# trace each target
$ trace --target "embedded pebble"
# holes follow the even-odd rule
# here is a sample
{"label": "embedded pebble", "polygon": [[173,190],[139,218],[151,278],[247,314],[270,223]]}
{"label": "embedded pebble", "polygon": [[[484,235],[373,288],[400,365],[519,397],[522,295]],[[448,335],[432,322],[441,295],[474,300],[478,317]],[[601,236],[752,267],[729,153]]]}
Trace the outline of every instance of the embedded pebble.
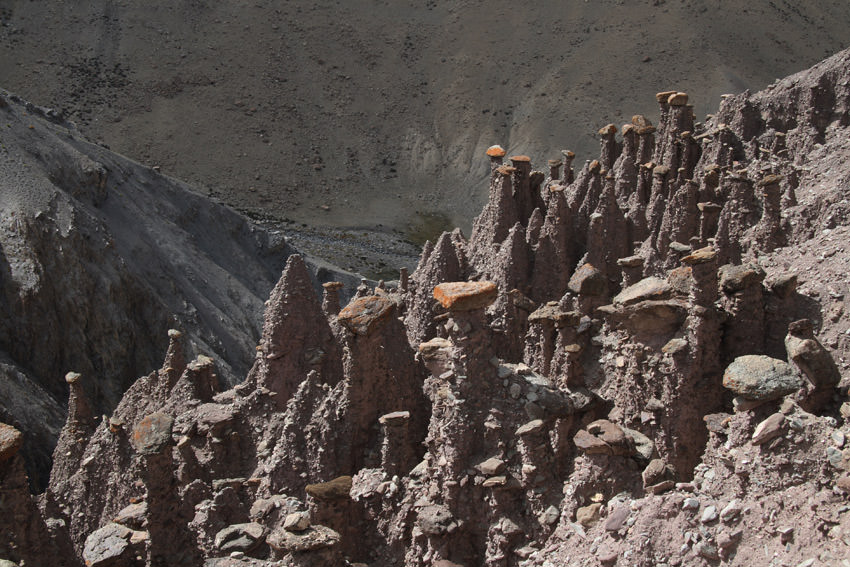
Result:
{"label": "embedded pebble", "polygon": [[709,523],[715,521],[718,517],[716,506],[710,505],[704,509],[700,519],[700,523]]}

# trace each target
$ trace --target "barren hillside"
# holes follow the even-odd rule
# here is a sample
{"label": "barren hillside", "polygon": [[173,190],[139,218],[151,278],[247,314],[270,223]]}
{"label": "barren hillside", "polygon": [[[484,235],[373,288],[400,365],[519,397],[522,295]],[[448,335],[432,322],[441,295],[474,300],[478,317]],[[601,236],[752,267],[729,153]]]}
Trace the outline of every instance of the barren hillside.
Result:
{"label": "barren hillside", "polygon": [[[758,90],[775,79],[804,68],[848,45],[850,38],[850,5],[841,0],[812,2],[696,0],[582,1],[528,3],[451,1],[403,2],[368,0],[320,3],[297,0],[280,5],[236,2],[138,2],[99,0],[88,3],[8,1],[0,9],[0,73],[4,87],[29,100],[64,111],[89,136],[132,158],[199,185],[234,207],[279,220],[350,228],[349,238],[362,237],[362,228],[413,238],[455,225],[467,228],[486,198],[486,167],[475,157],[495,142],[513,152],[554,159],[561,148],[577,151],[579,163],[596,156],[597,142],[591,134],[606,122],[622,122],[635,112],[650,112],[653,93],[671,87],[691,92],[698,120],[717,106],[722,93]],[[353,268],[366,265],[353,254],[343,253]]]}

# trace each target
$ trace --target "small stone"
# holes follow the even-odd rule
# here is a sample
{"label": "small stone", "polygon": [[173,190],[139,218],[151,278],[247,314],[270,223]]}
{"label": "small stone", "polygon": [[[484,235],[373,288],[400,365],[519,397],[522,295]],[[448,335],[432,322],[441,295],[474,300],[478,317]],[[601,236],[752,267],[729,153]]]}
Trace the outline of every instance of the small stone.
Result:
{"label": "small stone", "polygon": [[604,526],[604,530],[615,532],[620,530],[625,524],[631,512],[628,506],[622,505],[613,509],[606,519]]}
{"label": "small stone", "polygon": [[576,521],[583,527],[588,528],[597,523],[600,518],[601,503],[592,503],[590,505],[578,508],[576,512]]}
{"label": "small stone", "polygon": [[228,526],[217,533],[215,539],[215,546],[223,552],[228,553],[234,551],[250,552],[262,543],[265,530],[261,524],[251,522],[251,523],[236,524]]}
{"label": "small stone", "polygon": [[716,520],[718,517],[716,506],[710,505],[704,509],[702,514],[700,518],[700,522],[704,524],[710,523]]}
{"label": "small stone", "polygon": [[129,564],[134,553],[130,545],[130,539],[133,531],[116,523],[110,523],[105,526],[94,531],[86,538],[83,553],[83,558],[87,566],[94,567],[104,567],[110,565],[116,565]]}
{"label": "small stone", "polygon": [[490,157],[500,158],[506,155],[506,151],[499,145],[494,145],[489,147],[486,151],[486,155]]}
{"label": "small stone", "polygon": [[382,415],[379,419],[380,424],[390,426],[399,426],[409,422],[410,418],[410,411],[397,411]]}
{"label": "small stone", "polygon": [[775,413],[757,425],[753,434],[752,439],[753,445],[761,445],[778,437],[782,434],[785,417],[782,413]]}
{"label": "small stone", "polygon": [[756,264],[743,264],[741,265],[724,265],[719,269],[720,283],[721,289],[727,294],[732,294],[752,286],[760,285],[765,277],[765,272],[761,267]]}
{"label": "small stone", "polygon": [[485,488],[490,488],[501,487],[506,486],[508,481],[507,476],[504,475],[494,476],[487,479],[481,484]]}
{"label": "small stone", "polygon": [[487,476],[492,476],[497,475],[503,471],[505,467],[504,461],[495,457],[492,457],[476,465],[476,469],[484,475]]}
{"label": "small stone", "polygon": [[480,281],[478,282],[448,282],[437,285],[434,289],[433,294],[443,307],[451,311],[467,311],[486,308],[496,299],[498,291],[496,284],[490,281]]}
{"label": "small stone", "polygon": [[750,411],[768,402],[765,400],[750,400],[745,398],[741,396],[735,396],[733,399],[733,408],[736,413],[741,413],[745,412]]}
{"label": "small stone", "polygon": [[681,259],[682,263],[690,266],[711,262],[716,258],[716,251],[710,246],[697,250]]}
{"label": "small stone", "polygon": [[574,293],[585,296],[601,296],[607,294],[608,285],[607,278],[597,269],[591,263],[585,263],[576,270],[568,282],[568,289]]}
{"label": "small stone", "polygon": [[647,488],[649,492],[656,495],[669,491],[675,487],[675,482],[672,480],[666,480],[651,486]]}
{"label": "small stone", "polygon": [[719,548],[724,555],[728,555],[728,553],[742,537],[743,532],[740,530],[736,530],[730,533],[723,530],[717,537],[716,541]]}
{"label": "small stone", "polygon": [[831,438],[836,447],[841,448],[844,446],[846,440],[845,435],[842,431],[838,430],[834,430],[831,434]]}
{"label": "small stone", "polygon": [[586,430],[591,434],[599,438],[610,445],[624,445],[626,442],[626,436],[622,428],[618,425],[608,420],[602,419],[592,422],[586,426]]}
{"label": "small stone", "polygon": [[796,274],[789,272],[780,275],[774,279],[770,286],[771,290],[779,297],[783,299],[789,298],[797,289],[798,281]]}
{"label": "small stone", "polygon": [[66,373],[65,378],[66,383],[71,384],[78,383],[81,378],[82,374],[75,372],[70,372]]}
{"label": "small stone", "polygon": [[340,476],[326,483],[308,484],[305,489],[307,494],[318,500],[327,501],[341,500],[348,499],[352,484],[352,480],[351,476]]}
{"label": "small stone", "polygon": [[656,300],[667,299],[671,296],[672,289],[667,281],[656,277],[647,277],[622,291],[613,298],[614,305],[630,305],[647,300]]}
{"label": "small stone", "polygon": [[786,526],[777,530],[780,536],[781,543],[785,544],[791,541],[792,537],[793,539],[794,528],[790,526]]}
{"label": "small stone", "polygon": [[633,448],[637,456],[647,462],[652,458],[655,452],[655,447],[654,443],[649,437],[638,431],[624,427],[621,429]]}
{"label": "small stone", "polygon": [[323,526],[312,526],[303,532],[299,533],[290,532],[280,528],[273,531],[266,540],[269,546],[278,551],[286,553],[294,552],[298,553],[318,550],[332,547],[338,544],[340,540],[340,535],[330,528]]}
{"label": "small stone", "polygon": [[697,511],[700,507],[700,501],[696,498],[686,498],[683,503],[682,509],[686,511]]}
{"label": "small stone", "polygon": [[579,430],[573,438],[574,443],[579,450],[589,455],[598,454],[613,454],[612,448],[606,443],[600,439],[584,430]]}
{"label": "small stone", "polygon": [[720,517],[721,521],[727,523],[733,520],[739,516],[742,511],[742,507],[737,500],[732,500],[722,509],[720,513]]}
{"label": "small stone", "polygon": [[713,544],[706,541],[701,541],[694,546],[694,551],[700,556],[710,560],[716,560],[720,558],[717,547]]}
{"label": "small stone", "polygon": [[311,524],[309,514],[302,512],[295,512],[287,515],[284,521],[284,529],[291,532],[301,532],[307,529]]}
{"label": "small stone", "polygon": [[417,526],[427,535],[443,535],[455,531],[458,526],[456,521],[452,514],[446,507],[439,505],[429,505],[419,509],[416,521]]}
{"label": "small stone", "polygon": [[554,506],[550,506],[542,512],[538,518],[538,522],[542,525],[553,525],[559,520],[560,516],[560,510]]}
{"label": "small stone", "polygon": [[0,463],[10,459],[16,454],[21,446],[23,439],[23,435],[20,431],[13,427],[4,423],[0,423]]}
{"label": "small stone", "polygon": [[681,92],[676,92],[668,96],[667,103],[671,106],[683,106],[687,105],[688,101],[688,97],[687,93]]}
{"label": "small stone", "polygon": [[521,437],[530,434],[537,433],[543,430],[544,423],[543,420],[538,419],[536,420],[532,420],[521,426],[516,430],[516,435]]}
{"label": "small stone", "polygon": [[518,399],[522,393],[522,389],[520,385],[514,382],[509,388],[509,394],[512,399]]}
{"label": "small stone", "polygon": [[826,450],[827,458],[831,465],[836,468],[843,469],[845,461],[843,452],[835,447],[829,446]]}
{"label": "small stone", "polygon": [[815,564],[816,558],[809,558],[799,563],[796,567],[811,567]]}
{"label": "small stone", "polygon": [[171,441],[172,428],[174,421],[172,417],[160,412],[156,412],[145,417],[137,424],[133,431],[132,438],[133,445],[137,452],[142,455],[154,455],[162,452]]}
{"label": "small stone", "polygon": [[803,381],[789,364],[781,360],[762,355],[746,355],[736,358],[726,369],[723,376],[723,386],[746,399],[755,400],[774,400],[799,390],[803,385]]}
{"label": "small stone", "polygon": [[146,519],[148,511],[148,507],[147,502],[143,501],[130,504],[124,508],[113,518],[113,522],[137,530],[143,529],[146,525]]}
{"label": "small stone", "polygon": [[337,320],[350,331],[358,335],[367,336],[383,325],[393,311],[395,305],[390,299],[380,296],[368,296],[356,298],[340,311]]}
{"label": "small stone", "polygon": [[684,339],[679,338],[674,338],[667,342],[662,348],[662,352],[666,354],[675,354],[686,351],[688,346],[688,342]]}

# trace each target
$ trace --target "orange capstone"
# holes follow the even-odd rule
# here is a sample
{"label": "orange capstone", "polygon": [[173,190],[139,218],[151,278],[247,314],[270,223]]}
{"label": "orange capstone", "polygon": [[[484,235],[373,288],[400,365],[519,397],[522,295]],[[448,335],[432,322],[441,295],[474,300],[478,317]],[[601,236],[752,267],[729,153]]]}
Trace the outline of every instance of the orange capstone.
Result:
{"label": "orange capstone", "polygon": [[528,163],[531,161],[531,157],[524,155],[514,155],[516,156],[512,156],[508,159],[515,163],[519,162]]}
{"label": "orange capstone", "polygon": [[480,281],[478,282],[447,282],[437,285],[434,289],[433,294],[443,307],[451,311],[469,311],[477,309],[482,309],[488,306],[495,300],[498,290],[496,284],[490,281]]}
{"label": "orange capstone", "polygon": [[506,150],[505,150],[499,145],[494,145],[489,147],[486,151],[486,155],[492,157],[502,157],[506,154]]}

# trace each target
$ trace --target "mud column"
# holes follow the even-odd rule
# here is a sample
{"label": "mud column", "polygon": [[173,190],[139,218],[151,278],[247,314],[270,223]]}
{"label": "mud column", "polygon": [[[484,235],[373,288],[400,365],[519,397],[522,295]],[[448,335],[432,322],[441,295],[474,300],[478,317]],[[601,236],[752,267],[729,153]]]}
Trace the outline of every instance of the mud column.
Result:
{"label": "mud column", "polygon": [[756,230],[756,241],[761,252],[769,252],[782,245],[781,218],[781,192],[780,183],[784,177],[780,175],[767,175],[758,184],[762,191],[763,203],[763,210],[762,217]]}
{"label": "mud column", "polygon": [[381,452],[381,466],[390,478],[396,475],[403,476],[410,471],[414,464],[415,456],[408,435],[408,427],[410,420],[410,411],[399,411],[386,414],[378,419],[382,427],[384,439]]}
{"label": "mud column", "polygon": [[197,551],[194,537],[187,527],[189,518],[184,518],[180,510],[181,500],[178,493],[172,460],[172,434],[173,418],[163,413],[154,413],[145,417],[135,426],[132,436],[132,442],[139,461],[140,474],[147,491],[147,521],[149,536],[149,542],[146,564],[155,567],[166,567],[182,565],[198,565],[202,560]]}
{"label": "mud column", "polygon": [[339,289],[344,285],[340,282],[333,281],[335,282],[327,282],[323,284],[323,297],[322,308],[327,317],[337,316],[341,308],[339,294]]}
{"label": "mud column", "polygon": [[600,144],[600,161],[604,170],[609,171],[613,168],[614,163],[617,158],[617,143],[615,137],[618,128],[613,124],[609,124],[599,130],[598,133],[601,137]]}
{"label": "mud column", "polygon": [[572,164],[575,158],[575,153],[569,150],[562,150],[562,154],[564,155],[564,183],[568,185],[574,182],[574,172]]}
{"label": "mud column", "polygon": [[718,219],[722,206],[712,202],[701,202],[697,204],[700,213],[699,240],[701,246],[707,246],[709,243],[709,239],[714,237],[717,229]]}

